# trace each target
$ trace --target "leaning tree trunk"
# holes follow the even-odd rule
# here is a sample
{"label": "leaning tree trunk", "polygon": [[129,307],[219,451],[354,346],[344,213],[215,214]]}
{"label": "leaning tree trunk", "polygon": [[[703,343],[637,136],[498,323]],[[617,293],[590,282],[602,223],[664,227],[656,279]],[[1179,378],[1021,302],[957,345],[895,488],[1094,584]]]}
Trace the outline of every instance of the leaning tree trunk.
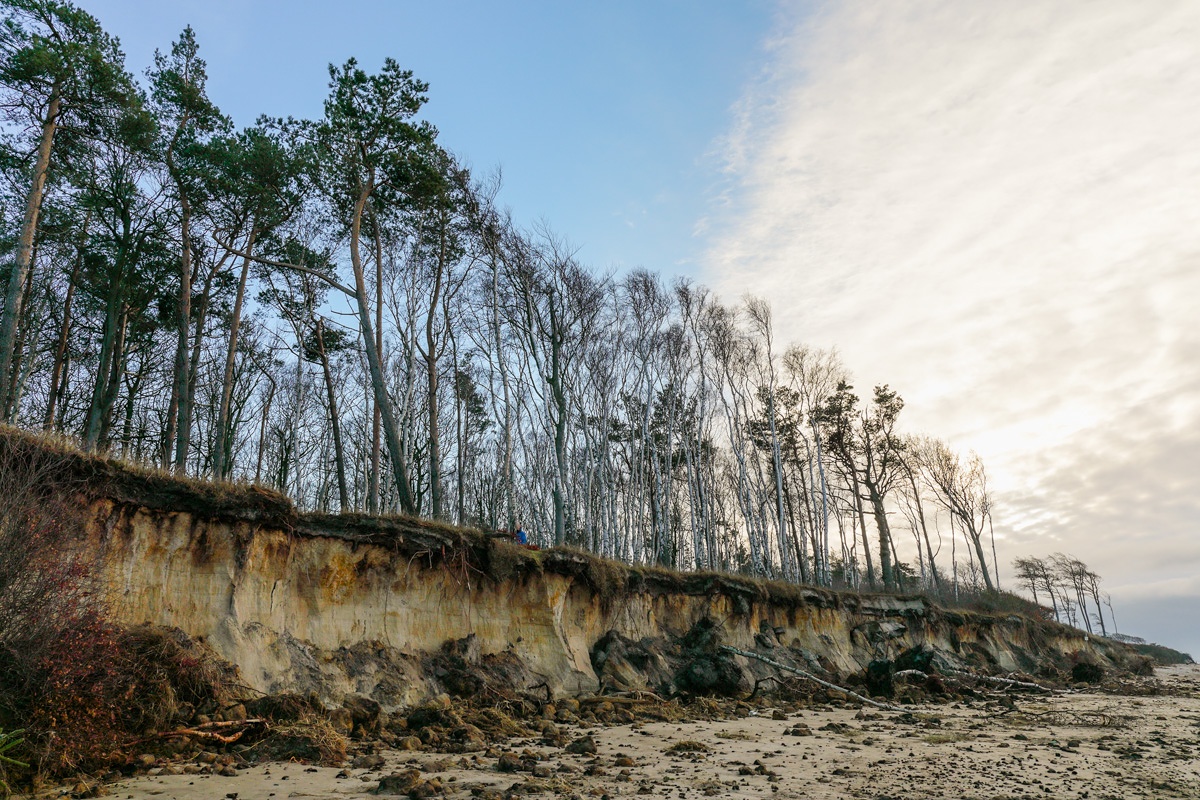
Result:
{"label": "leaning tree trunk", "polygon": [[32,262],[33,246],[46,180],[54,136],[57,129],[61,103],[61,85],[57,80],[52,88],[38,148],[30,190],[27,195],[15,262],[8,283],[5,306],[0,317],[0,409],[7,409],[11,401],[8,377],[11,371],[17,330],[22,304],[25,284]]}
{"label": "leaning tree trunk", "polygon": [[355,298],[375,400],[380,412],[382,425],[398,491],[400,506],[405,513],[415,514],[416,508],[411,492],[411,486],[399,428],[387,391],[381,355],[370,343],[375,342],[376,338],[368,301],[360,249],[360,241],[362,214],[365,203],[370,191],[370,187],[360,195],[354,210],[350,241],[351,260],[355,281]]}

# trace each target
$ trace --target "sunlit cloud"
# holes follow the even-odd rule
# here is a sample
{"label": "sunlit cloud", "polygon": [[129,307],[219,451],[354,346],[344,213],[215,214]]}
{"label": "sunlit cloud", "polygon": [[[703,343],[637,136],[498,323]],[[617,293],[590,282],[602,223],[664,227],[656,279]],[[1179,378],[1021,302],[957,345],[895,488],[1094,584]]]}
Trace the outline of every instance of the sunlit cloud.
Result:
{"label": "sunlit cloud", "polygon": [[982,454],[1001,502],[997,528],[1011,554],[1072,551],[1131,594],[1200,572],[1200,439],[1200,332],[1194,322],[1200,289],[1200,5],[1189,0],[986,3],[849,1],[789,23],[772,48],[771,67],[738,105],[728,137],[720,142],[729,178],[704,226],[711,241],[706,279],[730,299],[748,290],[772,299],[783,336],[839,350],[861,385],[888,382],[906,396],[908,425]]}

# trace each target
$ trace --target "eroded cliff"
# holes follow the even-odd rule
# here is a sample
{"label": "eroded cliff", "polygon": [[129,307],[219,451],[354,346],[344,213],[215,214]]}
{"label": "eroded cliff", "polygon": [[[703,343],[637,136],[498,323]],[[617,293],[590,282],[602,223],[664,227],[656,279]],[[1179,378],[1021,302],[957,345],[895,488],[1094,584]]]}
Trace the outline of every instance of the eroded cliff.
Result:
{"label": "eroded cliff", "polygon": [[[405,706],[448,688],[463,677],[445,659],[509,672],[512,682],[541,683],[554,694],[590,692],[603,688],[672,690],[706,673],[689,662],[706,643],[722,642],[827,675],[858,673],[872,660],[926,645],[952,666],[1035,672],[1083,658],[1118,670],[1133,662],[1128,648],[1065,627],[1016,615],[1000,616],[944,611],[919,598],[840,593],[723,575],[627,567],[571,550],[530,551],[476,532],[413,519],[297,514],[286,498],[254,488],[187,483],[76,453],[63,452],[58,470],[87,511],[78,553],[95,563],[112,611],[121,622],[175,626],[204,641],[239,667],[247,686],[266,693],[316,691],[331,702],[349,693],[370,696],[387,708]],[[733,682],[748,683],[764,665],[730,657]],[[36,444],[5,434],[5,454]]]}

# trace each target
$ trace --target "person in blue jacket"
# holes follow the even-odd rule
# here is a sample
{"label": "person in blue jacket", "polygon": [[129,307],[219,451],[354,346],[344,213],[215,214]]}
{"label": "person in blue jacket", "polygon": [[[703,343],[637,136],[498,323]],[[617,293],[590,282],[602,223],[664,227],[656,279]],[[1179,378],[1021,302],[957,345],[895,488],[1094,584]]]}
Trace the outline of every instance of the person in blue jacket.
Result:
{"label": "person in blue jacket", "polygon": [[518,526],[514,538],[519,545],[528,545],[528,540],[527,535],[520,524]]}

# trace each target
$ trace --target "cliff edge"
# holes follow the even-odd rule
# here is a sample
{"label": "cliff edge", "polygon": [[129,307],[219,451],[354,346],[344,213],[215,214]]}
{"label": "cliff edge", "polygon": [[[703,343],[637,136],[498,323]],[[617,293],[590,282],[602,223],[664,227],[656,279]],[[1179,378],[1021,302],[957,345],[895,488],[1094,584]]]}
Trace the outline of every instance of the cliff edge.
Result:
{"label": "cliff edge", "polygon": [[746,692],[771,669],[761,662],[715,650],[720,642],[834,679],[860,673],[872,661],[921,652],[944,668],[1049,674],[1084,660],[1105,670],[1126,670],[1140,663],[1131,648],[1041,619],[944,610],[917,596],[862,595],[712,573],[687,573],[623,565],[570,549],[531,551],[472,530],[412,518],[298,513],[284,496],[255,487],[186,481],[50,444],[8,428],[0,434],[0,459],[21,459],[51,451],[58,490],[71,493],[86,513],[75,552],[92,563],[117,622],[178,627],[238,666],[246,686],[264,693],[315,692],[331,703],[351,694],[371,697],[387,709],[413,705],[436,693],[472,694],[496,673],[521,690],[536,685],[556,695],[607,690]]}

